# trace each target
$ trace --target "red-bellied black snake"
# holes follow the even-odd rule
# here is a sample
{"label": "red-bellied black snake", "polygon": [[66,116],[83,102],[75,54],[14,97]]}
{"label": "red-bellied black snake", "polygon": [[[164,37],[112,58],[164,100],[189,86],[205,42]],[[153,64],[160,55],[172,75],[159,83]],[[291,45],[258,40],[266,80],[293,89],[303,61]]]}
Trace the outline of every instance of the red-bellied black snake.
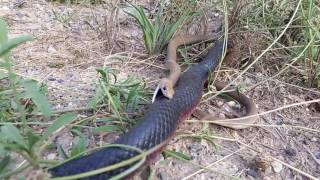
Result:
{"label": "red-bellied black snake", "polygon": [[[162,147],[172,138],[179,124],[193,113],[200,101],[202,96],[203,87],[210,74],[218,65],[222,55],[224,46],[224,40],[221,39],[216,41],[214,46],[209,50],[207,56],[199,63],[190,68],[180,76],[180,71],[178,78],[175,87],[174,94],[170,99],[163,95],[158,96],[153,104],[150,105],[143,118],[131,129],[114,142],[116,144],[122,144],[138,148],[142,150],[148,150],[156,147],[160,150],[150,155],[151,156],[160,152]],[[135,151],[117,147],[112,147],[110,148],[104,148],[95,152],[67,162],[61,165],[49,169],[49,172],[55,177],[68,176],[90,171],[118,163],[133,157],[139,153]],[[107,179],[124,171],[130,167],[130,165],[124,167],[85,178],[86,179]],[[252,101],[246,102],[248,98],[243,99],[236,98],[240,96],[236,93],[234,98],[240,101],[245,106]],[[177,46],[173,46],[176,48],[169,52],[168,56],[176,57],[176,55],[170,54],[170,52],[175,54]],[[197,38],[194,42],[200,41]]]}

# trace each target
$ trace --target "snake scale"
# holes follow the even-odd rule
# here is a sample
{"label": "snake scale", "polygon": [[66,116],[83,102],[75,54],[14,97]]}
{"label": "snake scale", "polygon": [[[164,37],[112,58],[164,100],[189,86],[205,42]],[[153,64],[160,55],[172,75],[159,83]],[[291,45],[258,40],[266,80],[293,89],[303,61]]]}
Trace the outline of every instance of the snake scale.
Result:
{"label": "snake scale", "polygon": [[[140,121],[130,130],[115,141],[114,144],[121,144],[135,147],[145,151],[157,147],[158,151],[150,155],[151,158],[161,151],[162,147],[164,147],[174,134],[179,124],[194,112],[195,109],[201,100],[203,87],[209,75],[218,65],[223,52],[224,40],[221,39],[216,41],[214,46],[209,50],[207,55],[201,62],[196,65],[194,65],[180,76],[180,71],[177,82],[173,83],[175,86],[174,94],[171,98],[161,95],[156,98],[155,102],[150,105],[141,121]],[[92,153],[67,162],[58,166],[52,168],[48,170],[53,177],[67,176],[90,171],[109,166],[128,159],[138,154],[137,152],[117,147],[112,147],[110,148],[103,148]],[[124,171],[130,167],[128,166],[85,178],[86,179],[93,179],[97,180],[108,179]],[[199,39],[190,39],[196,41],[190,42],[193,43],[199,41]],[[169,51],[175,54],[177,49],[173,51]],[[170,57],[172,54],[168,54]],[[173,47],[177,48],[178,46]]]}

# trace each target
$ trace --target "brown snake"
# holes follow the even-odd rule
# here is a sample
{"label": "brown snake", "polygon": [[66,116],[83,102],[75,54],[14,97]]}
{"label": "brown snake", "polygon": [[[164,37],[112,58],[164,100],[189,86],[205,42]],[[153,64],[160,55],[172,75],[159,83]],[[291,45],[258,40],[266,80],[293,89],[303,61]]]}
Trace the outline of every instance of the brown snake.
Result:
{"label": "brown snake", "polygon": [[[174,38],[169,42],[167,50],[167,54],[166,65],[170,72],[168,77],[161,79],[156,90],[154,94],[156,95],[160,90],[163,95],[170,99],[174,96],[174,88],[181,74],[181,69],[177,62],[177,55],[176,51],[179,46],[183,45],[187,45],[195,43],[204,42],[202,41],[211,42],[217,39],[211,35],[185,35],[183,36],[178,36]],[[216,124],[234,129],[242,129],[250,127],[254,123],[258,120],[258,114],[256,106],[252,99],[249,98],[245,95],[236,91],[229,91],[225,93],[237,101],[246,108],[246,113],[245,117],[240,119],[236,121],[231,119],[220,120],[219,122],[214,122]],[[206,120],[210,120],[215,121],[217,118],[212,115],[199,110],[198,110],[193,114],[198,118]],[[226,85],[225,83],[216,80],[213,85],[215,86],[218,91],[222,90]]]}

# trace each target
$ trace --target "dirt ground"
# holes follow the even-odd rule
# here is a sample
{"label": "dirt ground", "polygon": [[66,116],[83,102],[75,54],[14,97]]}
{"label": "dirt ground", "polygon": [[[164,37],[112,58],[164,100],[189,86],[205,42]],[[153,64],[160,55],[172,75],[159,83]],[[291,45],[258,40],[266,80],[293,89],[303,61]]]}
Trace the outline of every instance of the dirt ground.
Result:
{"label": "dirt ground", "polygon": [[[55,4],[42,0],[25,1],[21,0],[0,0],[0,16],[6,20],[10,27],[10,35],[30,34],[34,36],[34,40],[18,47],[13,53],[14,66],[15,70],[24,76],[38,80],[48,85],[50,101],[55,111],[85,107],[94,93],[97,77],[95,69],[113,61],[111,55],[124,53],[129,54],[134,52],[146,58],[146,53],[142,40],[142,33],[138,28],[133,20],[120,12],[117,17],[113,17],[100,6],[92,6]],[[320,133],[312,130],[320,130],[320,124],[319,103],[288,108],[260,116],[257,126],[237,131],[212,125],[208,128],[214,138],[215,146],[202,139],[180,137],[179,134],[198,132],[204,125],[199,123],[185,123],[180,126],[176,138],[170,142],[166,149],[179,151],[189,155],[194,163],[210,167],[214,172],[203,171],[197,172],[200,168],[191,163],[181,161],[171,158],[165,159],[161,158],[155,165],[157,179],[230,179],[230,175],[245,179],[309,179],[305,176],[311,175],[320,179]],[[247,93],[256,103],[260,113],[281,107],[285,105],[320,98],[320,92],[301,88],[273,79],[258,86]],[[164,77],[163,61],[158,61],[159,58],[130,59],[126,64],[117,66],[123,76],[130,75],[135,75],[145,80],[149,87],[153,87],[161,77]],[[263,80],[266,76],[260,72],[252,72],[241,77],[239,81],[249,87]],[[208,103],[202,103],[201,107],[209,107],[209,111],[216,112],[227,111],[231,103],[224,103],[220,100],[213,100]],[[101,32],[105,29],[100,24],[106,19],[110,20],[110,31],[107,38],[101,38]]]}

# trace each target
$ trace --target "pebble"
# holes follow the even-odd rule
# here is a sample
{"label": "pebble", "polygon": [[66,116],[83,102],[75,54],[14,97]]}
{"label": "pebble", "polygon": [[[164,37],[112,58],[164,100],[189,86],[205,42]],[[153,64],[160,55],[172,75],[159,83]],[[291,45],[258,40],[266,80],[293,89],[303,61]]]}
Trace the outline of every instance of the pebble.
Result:
{"label": "pebble", "polygon": [[281,172],[282,168],[283,170],[283,165],[280,163],[276,161],[273,161],[271,164],[271,165],[273,168],[274,172],[278,173]]}
{"label": "pebble", "polygon": [[235,101],[230,101],[226,103],[231,107],[235,107],[236,103]]}
{"label": "pebble", "polygon": [[50,153],[52,154],[48,154],[47,157],[48,160],[55,160],[56,158],[56,154],[54,153]]}
{"label": "pebble", "polygon": [[50,53],[54,53],[58,51],[52,46],[50,46],[47,51]]}
{"label": "pebble", "polygon": [[63,83],[65,81],[62,79],[58,79],[57,82],[59,83]]}
{"label": "pebble", "polygon": [[248,175],[253,177],[256,178],[258,177],[258,174],[256,170],[252,169],[250,169],[247,173]]}
{"label": "pebble", "polygon": [[56,79],[52,77],[49,77],[48,80],[51,81],[55,81]]}
{"label": "pebble", "polygon": [[220,107],[225,103],[222,101],[217,101],[217,105]]}

